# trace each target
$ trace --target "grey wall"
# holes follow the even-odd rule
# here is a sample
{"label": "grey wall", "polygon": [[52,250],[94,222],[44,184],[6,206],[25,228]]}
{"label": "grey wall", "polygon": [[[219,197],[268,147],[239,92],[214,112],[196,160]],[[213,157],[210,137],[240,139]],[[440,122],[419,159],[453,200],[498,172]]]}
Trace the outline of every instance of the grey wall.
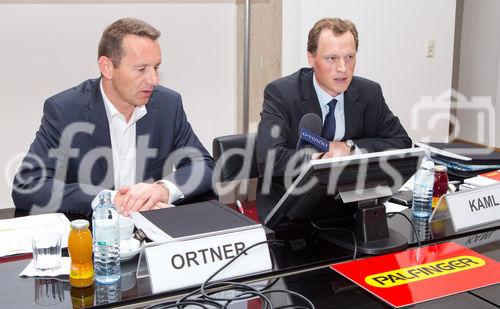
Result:
{"label": "grey wall", "polygon": [[[465,103],[457,108],[457,116],[459,125],[456,134],[458,138],[485,145],[494,146],[500,149],[500,131],[494,120],[500,118],[499,99],[500,95],[500,22],[498,15],[500,11],[500,1],[486,0],[464,0],[463,20],[460,50],[460,62],[458,84],[458,90],[463,96]],[[485,110],[484,105],[489,104],[494,108]]]}
{"label": "grey wall", "polygon": [[162,64],[160,68],[161,84],[178,91],[183,95],[184,106],[190,122],[205,146],[210,150],[213,137],[234,133],[236,129],[236,50],[235,3],[231,0],[216,0],[170,1],[166,0],[143,3],[128,1],[106,1],[99,3],[78,0],[76,4],[68,4],[72,1],[27,1],[23,4],[0,1],[0,40],[2,47],[0,54],[0,66],[2,70],[0,77],[0,100],[3,111],[0,126],[0,140],[3,146],[0,155],[0,207],[13,207],[10,195],[12,177],[34,137],[40,123],[43,103],[47,97],[73,86],[88,78],[95,78],[99,76],[97,64],[97,44],[104,28],[118,18],[129,16],[141,18],[156,26],[162,33],[160,40],[162,48]]}

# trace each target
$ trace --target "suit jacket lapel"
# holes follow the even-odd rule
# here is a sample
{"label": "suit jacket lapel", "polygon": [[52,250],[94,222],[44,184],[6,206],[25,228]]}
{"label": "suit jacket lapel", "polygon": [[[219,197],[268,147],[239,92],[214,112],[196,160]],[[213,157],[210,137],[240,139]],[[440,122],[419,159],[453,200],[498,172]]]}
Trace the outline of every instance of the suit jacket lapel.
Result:
{"label": "suit jacket lapel", "polygon": [[97,161],[98,168],[94,172],[102,174],[97,177],[99,179],[104,179],[104,176],[107,176],[104,186],[108,187],[112,187],[114,183],[113,156],[112,155],[110,134],[109,129],[109,125],[103,100],[100,90],[100,79],[97,79],[94,83],[90,92],[86,103],[88,110],[88,123],[95,125],[95,127],[92,140],[95,148],[100,147],[104,147],[105,151],[105,155],[108,163],[106,167],[104,160],[101,159]]}
{"label": "suit jacket lapel", "polygon": [[357,125],[360,120],[361,110],[359,106],[358,98],[359,96],[358,92],[354,86],[353,88],[352,83],[348,88],[344,94],[344,105],[345,127],[345,134],[343,140],[350,139],[354,137],[356,133],[356,129]]}
{"label": "suit jacket lapel", "polygon": [[95,125],[94,136],[93,140],[96,147],[111,147],[111,143],[109,129],[109,124],[106,113],[102,96],[101,95],[99,87],[99,83],[97,86],[93,94],[89,98],[88,102],[89,108],[89,122]]}
{"label": "suit jacket lapel", "polygon": [[322,114],[320,105],[314,88],[313,81],[313,70],[309,68],[310,69],[302,69],[301,76],[300,87],[301,99],[305,107],[306,113],[313,113],[318,115],[322,120]]}

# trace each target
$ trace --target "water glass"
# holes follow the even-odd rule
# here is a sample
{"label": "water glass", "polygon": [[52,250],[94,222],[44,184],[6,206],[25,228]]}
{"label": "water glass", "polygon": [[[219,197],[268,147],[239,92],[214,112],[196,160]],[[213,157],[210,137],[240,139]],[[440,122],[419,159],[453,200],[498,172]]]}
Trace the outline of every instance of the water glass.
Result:
{"label": "water glass", "polygon": [[56,269],[60,267],[61,263],[61,234],[54,232],[43,232],[33,236],[32,241],[33,254],[34,266],[37,271],[48,271]]}

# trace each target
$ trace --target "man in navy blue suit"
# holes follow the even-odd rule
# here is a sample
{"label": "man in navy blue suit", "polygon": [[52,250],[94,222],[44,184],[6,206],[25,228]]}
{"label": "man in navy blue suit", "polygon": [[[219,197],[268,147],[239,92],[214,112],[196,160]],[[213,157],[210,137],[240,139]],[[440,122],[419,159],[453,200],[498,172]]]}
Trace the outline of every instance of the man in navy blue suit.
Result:
{"label": "man in navy blue suit", "polygon": [[[373,81],[354,75],[359,40],[356,27],[351,21],[338,18],[324,18],[315,23],[308,34],[307,57],[310,67],[301,69],[294,73],[269,83],[264,90],[264,99],[259,126],[256,145],[258,168],[261,176],[265,176],[266,171],[271,171],[270,176],[274,177],[270,189],[262,188],[271,194],[259,194],[256,203],[262,220],[286,191],[293,177],[298,176],[296,167],[311,159],[325,158],[411,147],[411,140],[399,120],[392,112],[385,101],[380,84]],[[321,153],[306,149],[298,150],[299,132],[302,118],[308,114],[316,114],[320,120],[321,134],[329,143],[327,152]]]}
{"label": "man in navy blue suit", "polygon": [[113,23],[104,30],[98,49],[98,61],[101,77],[97,79],[87,80],[77,86],[62,92],[46,100],[39,130],[14,180],[12,196],[17,209],[47,212],[57,211],[90,214],[98,193],[106,189],[112,190],[117,208],[125,216],[135,211],[163,208],[210,190],[214,162],[193,131],[184,112],[180,94],[159,85],[158,71],[161,61],[161,52],[158,40],[160,32],[145,22],[131,18],[124,18]]}

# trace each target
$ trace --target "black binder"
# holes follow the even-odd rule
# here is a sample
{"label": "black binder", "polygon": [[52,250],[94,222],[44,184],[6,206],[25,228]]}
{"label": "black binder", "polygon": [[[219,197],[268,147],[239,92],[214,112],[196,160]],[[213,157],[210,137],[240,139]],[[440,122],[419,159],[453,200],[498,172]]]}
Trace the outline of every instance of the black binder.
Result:
{"label": "black binder", "polygon": [[141,212],[141,215],[173,238],[200,234],[224,230],[253,225],[257,225],[258,223],[216,200],[207,201],[168,208]]}
{"label": "black binder", "polygon": [[[474,165],[496,165],[500,164],[500,152],[496,152],[495,149],[485,147],[481,147],[465,143],[426,143],[430,146],[442,150],[467,157],[472,160],[461,160],[454,158],[455,161],[467,164]],[[437,155],[441,157],[443,155]]]}

